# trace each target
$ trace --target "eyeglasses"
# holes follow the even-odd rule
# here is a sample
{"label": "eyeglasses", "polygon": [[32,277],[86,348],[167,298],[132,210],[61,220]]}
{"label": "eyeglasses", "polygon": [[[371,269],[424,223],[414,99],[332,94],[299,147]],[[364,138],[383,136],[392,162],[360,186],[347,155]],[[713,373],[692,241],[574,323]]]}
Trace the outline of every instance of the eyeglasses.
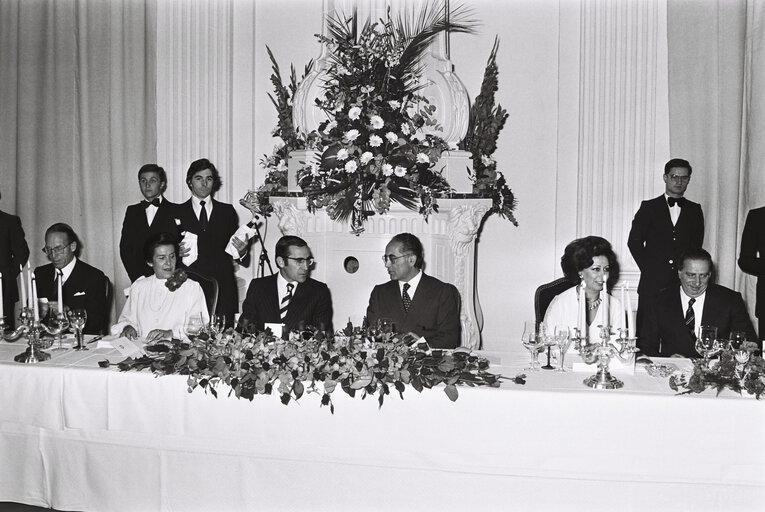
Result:
{"label": "eyeglasses", "polygon": [[57,255],[63,253],[65,250],[70,244],[65,244],[67,245],[62,245],[51,248],[50,247],[46,247],[42,248],[42,252],[49,256],[53,254]]}
{"label": "eyeglasses", "polygon": [[685,182],[689,182],[690,178],[690,176],[669,175],[669,179],[674,182],[684,183]]}
{"label": "eyeglasses", "polygon": [[299,258],[291,257],[287,256],[286,259],[295,261],[297,265],[297,266],[301,266],[305,265],[306,267],[310,267],[314,265],[315,261],[316,260],[312,257],[306,258]]}
{"label": "eyeglasses", "polygon": [[382,256],[382,260],[384,264],[388,264],[389,263],[394,264],[398,259],[411,255],[411,253],[405,253],[403,254],[398,256],[388,255],[384,255]]}

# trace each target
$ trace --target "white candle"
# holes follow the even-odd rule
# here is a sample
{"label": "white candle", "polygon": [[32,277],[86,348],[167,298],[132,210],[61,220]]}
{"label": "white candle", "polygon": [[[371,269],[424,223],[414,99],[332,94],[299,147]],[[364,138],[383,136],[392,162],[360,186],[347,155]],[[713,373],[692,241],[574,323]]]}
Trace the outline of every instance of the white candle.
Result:
{"label": "white candle", "polygon": [[38,295],[37,290],[36,281],[34,276],[33,275],[31,279],[32,287],[31,285],[32,294],[31,292],[32,298],[32,304],[34,315],[34,321],[39,323],[40,318],[39,318]]}
{"label": "white candle", "polygon": [[19,281],[21,293],[21,307],[23,308],[27,306],[26,284],[24,276],[24,270],[22,265],[19,265],[20,270],[19,277]]}
{"label": "white candle", "polygon": [[28,298],[30,303],[28,307],[36,308],[36,304],[31,303],[34,301],[32,290],[32,282],[33,274],[31,270],[30,262],[28,260],[27,265],[27,275],[26,273],[27,284]]}
{"label": "white candle", "polygon": [[611,326],[610,315],[610,297],[608,292],[606,283],[604,283],[603,290],[604,297],[603,298],[603,307],[604,305],[603,314],[603,326]]}
{"label": "white candle", "polygon": [[635,319],[633,316],[633,310],[631,304],[631,297],[628,291],[626,295],[628,330],[628,338],[635,338],[636,327],[635,324]]}
{"label": "white candle", "polygon": [[579,308],[577,322],[580,337],[585,337],[586,322],[585,301],[586,301],[584,289],[584,281],[580,282],[579,293]]}
{"label": "white candle", "polygon": [[57,277],[58,307],[58,313],[63,316],[64,311],[63,306],[62,283],[62,274],[60,270]]}
{"label": "white candle", "polygon": [[0,318],[1,320],[4,316],[3,305],[3,289],[2,274],[0,271]]}

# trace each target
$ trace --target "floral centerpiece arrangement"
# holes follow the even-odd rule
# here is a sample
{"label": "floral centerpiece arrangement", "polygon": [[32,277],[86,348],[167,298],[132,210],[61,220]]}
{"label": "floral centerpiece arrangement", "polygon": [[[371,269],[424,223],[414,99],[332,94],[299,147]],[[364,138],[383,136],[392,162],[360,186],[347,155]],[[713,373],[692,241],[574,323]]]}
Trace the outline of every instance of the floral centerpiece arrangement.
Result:
{"label": "floral centerpiece arrangement", "polygon": [[737,349],[727,348],[720,352],[719,359],[711,364],[709,360],[703,359],[694,360],[693,373],[688,378],[684,374],[671,376],[668,383],[672,389],[680,394],[701,393],[708,389],[716,389],[718,395],[726,388],[741,394],[745,391],[759,399],[765,394],[765,361],[760,355],[756,355],[757,345],[748,341],[747,344]]}
{"label": "floral centerpiece arrangement", "polygon": [[[457,385],[499,387],[501,376],[488,372],[489,362],[465,349],[449,351],[411,347],[401,343],[397,335],[368,329],[353,328],[351,324],[333,338],[325,337],[322,332],[310,330],[294,334],[290,341],[284,341],[267,331],[254,335],[241,335],[231,329],[221,332],[202,333],[189,342],[177,340],[147,346],[149,354],[135,359],[129,358],[118,364],[122,371],[148,369],[159,375],[179,374],[187,376],[188,392],[201,388],[216,396],[218,385],[225,384],[234,396],[251,400],[258,394],[277,394],[284,405],[307,394],[319,394],[321,405],[335,412],[331,396],[338,388],[350,396],[377,396],[378,405],[382,407],[385,397],[395,391],[403,399],[407,385],[419,392],[444,383],[444,391],[453,402],[458,398]],[[525,376],[520,375],[510,380],[523,385]]]}

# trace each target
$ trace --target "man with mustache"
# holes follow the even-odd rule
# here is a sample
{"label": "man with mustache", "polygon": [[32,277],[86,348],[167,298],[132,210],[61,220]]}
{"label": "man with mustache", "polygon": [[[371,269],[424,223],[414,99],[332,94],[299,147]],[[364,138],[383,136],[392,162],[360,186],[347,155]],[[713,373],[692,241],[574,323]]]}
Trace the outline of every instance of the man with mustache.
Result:
{"label": "man with mustache", "polygon": [[386,247],[383,261],[391,280],[386,283],[375,286],[371,293],[366,316],[369,325],[376,326],[381,319],[391,319],[395,332],[403,334],[411,333],[426,340],[431,348],[455,348],[460,345],[461,337],[460,308],[460,296],[457,288],[422,272],[424,262],[422,242],[416,236],[409,233],[401,233],[394,236]]}
{"label": "man with mustache", "polygon": [[296,236],[282,236],[275,245],[275,259],[279,272],[273,275],[252,280],[249,286],[239,321],[241,328],[253,332],[264,331],[266,323],[283,324],[286,332],[311,326],[332,333],[332,304],[330,292],[326,284],[309,278],[314,261],[310,248],[304,240]]}
{"label": "man with mustache", "polygon": [[701,357],[695,349],[696,335],[699,326],[717,326],[717,339],[727,340],[731,331],[744,331],[750,341],[757,341],[753,326],[740,293],[720,285],[711,283],[714,269],[710,254],[703,249],[690,249],[680,258],[678,275],[681,286],[672,286],[665,289],[656,296],[654,300],[648,303],[643,331],[638,334],[637,345],[641,352],[648,356],[669,357],[675,355],[694,358]]}

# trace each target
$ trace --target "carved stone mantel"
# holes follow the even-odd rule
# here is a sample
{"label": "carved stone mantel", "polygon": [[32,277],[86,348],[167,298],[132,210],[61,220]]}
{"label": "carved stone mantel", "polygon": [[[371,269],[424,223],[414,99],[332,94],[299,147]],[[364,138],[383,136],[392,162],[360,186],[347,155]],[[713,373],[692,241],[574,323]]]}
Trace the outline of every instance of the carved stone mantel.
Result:
{"label": "carved stone mantel", "polygon": [[[474,349],[480,348],[481,341],[479,320],[482,316],[476,294],[475,277],[475,239],[482,219],[491,206],[491,199],[439,199],[439,213],[432,215],[426,222],[422,216],[395,203],[388,214],[371,217],[365,225],[366,231],[359,236],[351,234],[347,224],[332,221],[323,210],[314,214],[307,211],[305,199],[301,197],[271,197],[281,234],[299,236],[307,241],[317,261],[312,277],[327,283],[332,293],[334,313],[333,322],[336,328],[342,327],[349,320],[360,326],[365,314],[372,287],[390,279],[381,260],[385,247],[393,235],[408,231],[419,237],[425,249],[425,273],[456,286],[462,298],[460,318],[462,326],[462,345]],[[346,272],[345,261],[349,257],[357,258],[359,265],[355,273]]]}

